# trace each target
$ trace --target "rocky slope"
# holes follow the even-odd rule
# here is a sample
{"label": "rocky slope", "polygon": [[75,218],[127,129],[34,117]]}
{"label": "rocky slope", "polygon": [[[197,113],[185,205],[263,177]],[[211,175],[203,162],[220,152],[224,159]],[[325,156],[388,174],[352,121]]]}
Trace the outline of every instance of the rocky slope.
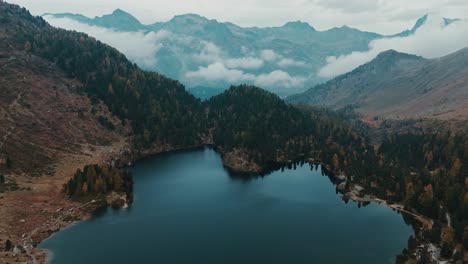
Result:
{"label": "rocky slope", "polygon": [[[12,37],[15,33],[15,27],[6,21],[13,10],[18,10],[0,2],[0,167],[0,172],[6,175],[6,182],[16,188],[0,195],[0,262],[34,262],[43,263],[45,256],[41,251],[32,247],[47,236],[78,218],[86,217],[94,205],[86,206],[68,199],[62,192],[62,184],[80,167],[90,163],[105,163],[111,156],[118,156],[121,150],[127,145],[122,135],[126,129],[117,118],[113,116],[104,104],[93,102],[89,97],[78,91],[82,84],[75,79],[69,78],[66,73],[54,63],[31,53],[29,45],[19,47]],[[20,252],[13,256],[13,252],[4,252],[3,247],[8,238]],[[8,158],[8,164],[3,163]],[[112,123],[113,130],[109,128]]]}
{"label": "rocky slope", "polygon": [[77,92],[77,88],[82,85],[75,80],[67,78],[65,73],[49,62],[45,60],[20,51],[13,51],[4,46],[3,40],[0,44],[0,80],[1,84],[0,109],[1,113],[0,124],[1,131],[3,136],[0,143],[0,152],[11,160],[11,171],[18,173],[27,173],[33,176],[38,176],[52,172],[51,163],[59,157],[61,153],[81,153],[82,148],[91,145],[103,146],[111,144],[120,137],[115,130],[108,129],[99,122],[100,118],[110,120],[118,129],[122,129],[118,120],[112,117],[105,105],[99,104],[93,105],[88,97]]}
{"label": "rocky slope", "polygon": [[352,105],[361,115],[401,119],[408,118],[427,117],[441,119],[466,119],[468,113],[468,47],[457,52],[441,58],[430,60],[415,56],[396,52],[391,50],[380,54],[377,58],[351,72],[336,78],[326,83],[310,89],[305,93],[289,97],[287,100],[292,103],[324,106],[339,109]]}

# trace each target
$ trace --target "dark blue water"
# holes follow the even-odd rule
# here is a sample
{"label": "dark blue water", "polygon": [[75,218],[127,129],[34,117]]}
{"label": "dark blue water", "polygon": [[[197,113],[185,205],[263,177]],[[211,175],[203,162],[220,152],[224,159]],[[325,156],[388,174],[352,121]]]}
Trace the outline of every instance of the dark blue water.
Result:
{"label": "dark blue water", "polygon": [[219,155],[210,149],[168,154],[141,161],[133,167],[135,186],[135,200],[132,208],[117,211],[110,208],[100,215],[59,232],[39,245],[54,252],[50,263],[150,263],[173,264],[196,263],[210,264],[269,263],[393,263],[396,255],[400,253],[412,231],[411,227],[404,224],[402,217],[388,208],[374,204],[361,208],[352,202],[346,204],[335,194],[335,188],[328,179],[306,165],[295,170],[277,171],[267,176],[246,180],[231,177],[223,168]]}

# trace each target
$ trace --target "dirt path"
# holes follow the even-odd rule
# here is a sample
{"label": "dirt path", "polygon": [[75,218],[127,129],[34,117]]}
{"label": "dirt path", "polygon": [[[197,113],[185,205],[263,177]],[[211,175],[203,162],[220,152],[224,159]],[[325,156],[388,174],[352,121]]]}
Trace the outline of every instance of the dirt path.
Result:
{"label": "dirt path", "polygon": [[363,203],[366,202],[374,202],[380,204],[381,204],[390,208],[401,212],[412,216],[413,218],[422,223],[424,227],[428,229],[432,229],[433,224],[433,220],[420,214],[419,214],[406,210],[403,205],[399,204],[391,204],[384,200],[376,197],[370,196],[360,197],[352,193],[348,193],[347,196],[354,201]]}
{"label": "dirt path", "polygon": [[448,212],[446,212],[446,216],[447,224],[449,227],[453,227],[451,225],[451,220],[450,216]]}

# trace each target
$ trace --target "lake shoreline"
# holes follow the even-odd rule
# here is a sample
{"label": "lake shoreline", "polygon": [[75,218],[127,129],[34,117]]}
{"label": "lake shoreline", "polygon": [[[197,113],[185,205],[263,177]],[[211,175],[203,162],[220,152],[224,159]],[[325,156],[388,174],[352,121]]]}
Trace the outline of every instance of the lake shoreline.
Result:
{"label": "lake shoreline", "polygon": [[[102,205],[83,204],[71,201],[63,194],[61,199],[64,200],[69,207],[60,212],[52,214],[50,220],[36,227],[28,234],[23,234],[20,245],[24,248],[25,252],[20,254],[25,256],[33,263],[46,263],[50,252],[36,246],[59,231],[83,221],[90,220],[94,211],[106,205]],[[137,155],[128,157],[123,151],[123,156],[116,157],[110,156],[103,157],[104,163],[108,163],[117,160],[121,161],[122,157],[125,162],[123,167],[131,166],[134,163],[152,157],[180,152],[191,151],[199,149],[208,148],[214,149],[222,158],[223,166],[233,173],[244,176],[255,174],[259,174],[264,175],[280,168],[289,163],[285,162],[270,163],[268,167],[262,167],[261,172],[248,172],[236,169],[226,165],[223,157],[223,153],[212,144],[201,144],[188,147],[170,148],[167,147],[157,148],[150,151],[141,152]],[[65,214],[76,220],[72,221],[66,220]],[[358,197],[349,197],[357,202],[361,202]],[[374,200],[370,202],[378,202]]]}
{"label": "lake shoreline", "polygon": [[388,201],[372,196],[365,195],[364,197],[359,196],[352,192],[348,192],[344,194],[347,198],[349,198],[355,202],[361,203],[365,203],[370,202],[379,204],[387,207],[393,210],[399,211],[399,212],[410,215],[412,218],[420,222],[426,228],[427,228],[431,229],[433,224],[433,220],[420,214],[406,210],[405,210],[403,205],[402,204],[394,203],[388,203]]}
{"label": "lake shoreline", "polygon": [[[119,233],[119,241],[131,233],[134,238],[139,227],[152,243],[142,241],[140,246],[134,249],[130,255],[120,254],[121,263],[125,263],[133,256],[140,256],[149,249],[167,240],[164,235],[174,236],[175,230],[167,226],[168,221],[172,225],[179,226],[176,219],[186,219],[191,216],[195,219],[197,230],[204,230],[205,225],[209,228],[211,219],[215,222],[226,218],[226,226],[230,228],[243,227],[234,233],[244,232],[253,235],[252,240],[262,239],[263,234],[279,239],[285,235],[289,236],[291,245],[300,244],[305,239],[311,243],[320,243],[316,236],[310,236],[306,234],[325,235],[322,228],[310,228],[311,219],[316,219],[318,225],[327,218],[316,218],[317,209],[326,207],[328,212],[349,215],[351,219],[359,219],[356,230],[370,230],[361,224],[367,216],[376,217],[376,213],[386,217],[376,218],[380,226],[388,226],[388,230],[395,230],[396,236],[386,231],[381,233],[388,237],[387,243],[381,244],[375,252],[356,252],[346,245],[346,240],[340,242],[340,248],[355,259],[371,257],[377,261],[380,255],[385,258],[394,257],[406,245],[406,237],[413,233],[411,228],[405,224],[395,212],[374,204],[368,208],[359,210],[357,204],[353,202],[350,206],[345,204],[336,193],[328,177],[323,176],[320,167],[311,167],[306,163],[276,171],[265,177],[253,177],[246,179],[234,177],[223,167],[219,154],[212,149],[185,152],[174,155],[161,155],[137,164],[132,168],[136,181],[136,198],[134,207],[128,211],[115,211],[108,209],[104,215],[57,236],[41,246],[49,248],[57,252],[56,262],[61,263],[82,250],[73,237],[90,232],[90,237],[82,242],[94,249],[89,254],[113,248],[108,234]],[[279,228],[275,223],[285,224],[288,217],[276,217],[270,214],[271,220],[266,221],[264,212],[290,212],[298,221],[294,228],[287,229]],[[197,244],[199,233],[190,227],[184,228],[185,222],[181,220],[182,232],[190,237],[179,237]],[[219,241],[208,234],[224,234],[225,226],[209,230],[205,241]],[[91,235],[94,230],[102,230],[98,241],[108,241],[107,246],[100,249],[94,241],[95,235]],[[250,245],[243,238],[228,231],[229,240],[237,241],[238,245]],[[350,227],[342,226],[341,231],[333,233],[329,238],[338,239],[342,234],[347,233]],[[208,213],[207,223],[198,214],[192,215],[194,211]],[[242,223],[246,215],[252,222],[249,228]],[[241,205],[242,211],[240,219],[232,212],[240,212],[235,204]],[[175,210],[179,210],[174,219],[167,218],[167,213],[172,214]],[[253,230],[262,230],[261,226],[271,228],[271,233],[264,230],[259,233]],[[374,241],[373,236],[365,236],[362,241]],[[173,263],[162,257],[167,253],[161,253],[162,263]],[[264,254],[261,247],[256,250],[258,257]],[[182,263],[187,263],[188,257],[177,258],[173,260],[183,259]],[[195,200],[200,208],[196,209],[191,206]],[[215,207],[232,208],[224,212]],[[334,217],[332,222],[342,222],[339,218]],[[178,244],[162,247],[168,250]],[[191,256],[192,249],[189,249],[186,256]],[[108,223],[115,223],[114,227],[108,227]],[[195,194],[196,200],[187,197]],[[177,194],[172,191],[177,189],[182,194]],[[152,207],[153,213],[145,213]],[[162,201],[154,203],[153,198]],[[220,212],[215,217],[212,212]],[[220,195],[218,200],[213,194]],[[200,251],[203,256],[208,252]],[[157,227],[152,224],[159,221]],[[244,194],[239,197],[239,190]],[[271,243],[277,244],[274,238]],[[270,248],[266,242],[265,248]],[[302,247],[293,247],[297,250]]]}

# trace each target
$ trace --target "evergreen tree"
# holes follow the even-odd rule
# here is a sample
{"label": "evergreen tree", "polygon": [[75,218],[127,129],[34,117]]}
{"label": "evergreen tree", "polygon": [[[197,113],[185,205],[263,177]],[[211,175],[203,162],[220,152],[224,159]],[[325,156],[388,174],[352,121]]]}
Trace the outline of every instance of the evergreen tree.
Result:
{"label": "evergreen tree", "polygon": [[12,166],[12,162],[9,156],[7,154],[6,159],[6,166],[9,170]]}
{"label": "evergreen tree", "polygon": [[64,185],[63,189],[65,193],[72,197],[81,197],[91,195],[105,194],[111,191],[124,192],[130,195],[133,191],[133,180],[131,175],[129,172],[115,168],[110,169],[109,166],[87,165],[82,170],[78,170],[72,178]]}
{"label": "evergreen tree", "polygon": [[11,250],[13,246],[12,242],[8,239],[7,238],[5,245],[5,251],[9,251]]}

